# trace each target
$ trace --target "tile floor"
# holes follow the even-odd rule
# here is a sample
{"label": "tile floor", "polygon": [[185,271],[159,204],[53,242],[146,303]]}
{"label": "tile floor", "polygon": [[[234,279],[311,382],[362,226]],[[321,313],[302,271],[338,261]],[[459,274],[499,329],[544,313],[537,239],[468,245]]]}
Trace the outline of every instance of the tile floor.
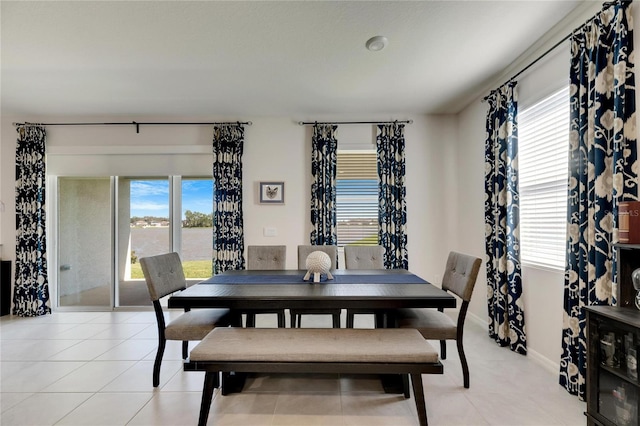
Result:
{"label": "tile floor", "polygon": [[[180,342],[168,342],[162,367],[160,388],[153,389],[151,375],[156,346],[156,326],[153,311],[59,312],[40,318],[1,317],[0,322],[0,425],[197,425],[203,373],[182,371]],[[479,325],[467,321],[465,341],[471,372],[471,389],[463,389],[461,369],[454,342],[449,342],[449,359],[443,360],[445,375],[424,375],[424,382],[429,425],[585,425],[585,405],[558,386],[557,374],[549,372],[528,358],[513,353],[494,344]],[[385,394],[376,378],[302,375],[260,376],[249,379],[242,393],[223,396],[216,391],[208,425],[364,425],[418,425],[413,399],[405,400],[402,396]],[[330,326],[329,318],[305,317],[306,326]],[[267,316],[258,316],[258,325],[275,326]],[[357,318],[356,326],[370,326],[366,319]]]}

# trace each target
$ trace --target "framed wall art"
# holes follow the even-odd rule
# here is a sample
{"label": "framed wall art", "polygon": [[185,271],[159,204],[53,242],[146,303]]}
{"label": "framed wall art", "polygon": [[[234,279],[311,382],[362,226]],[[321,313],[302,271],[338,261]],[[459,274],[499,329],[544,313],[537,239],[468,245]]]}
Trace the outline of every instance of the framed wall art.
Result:
{"label": "framed wall art", "polygon": [[269,204],[284,204],[284,182],[260,182],[259,186],[260,190],[260,203]]}

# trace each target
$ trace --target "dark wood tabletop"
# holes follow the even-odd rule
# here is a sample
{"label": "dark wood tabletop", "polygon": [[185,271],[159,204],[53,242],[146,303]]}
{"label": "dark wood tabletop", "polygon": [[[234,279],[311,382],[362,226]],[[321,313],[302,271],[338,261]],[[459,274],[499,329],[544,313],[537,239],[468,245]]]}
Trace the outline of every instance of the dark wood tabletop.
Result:
{"label": "dark wood tabletop", "polygon": [[325,309],[347,308],[390,309],[414,307],[437,308],[452,308],[456,306],[455,297],[406,270],[339,270],[335,271],[333,280],[327,280],[317,283],[302,281],[305,271],[297,270],[263,271],[247,270],[228,271],[205,280],[171,296],[168,302],[169,308],[221,308],[244,309],[302,309],[306,308]]}

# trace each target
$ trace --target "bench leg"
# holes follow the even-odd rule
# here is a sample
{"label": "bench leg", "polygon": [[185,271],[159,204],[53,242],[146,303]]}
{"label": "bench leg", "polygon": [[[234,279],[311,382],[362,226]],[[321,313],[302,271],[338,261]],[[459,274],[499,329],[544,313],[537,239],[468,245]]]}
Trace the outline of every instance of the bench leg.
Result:
{"label": "bench leg", "polygon": [[417,412],[420,426],[428,426],[426,407],[424,396],[423,385],[422,381],[421,374],[411,374],[411,379]]}
{"label": "bench leg", "polygon": [[201,426],[206,426],[210,410],[214,389],[214,388],[218,386],[218,372],[207,372],[205,373],[205,377],[201,404],[198,425]]}

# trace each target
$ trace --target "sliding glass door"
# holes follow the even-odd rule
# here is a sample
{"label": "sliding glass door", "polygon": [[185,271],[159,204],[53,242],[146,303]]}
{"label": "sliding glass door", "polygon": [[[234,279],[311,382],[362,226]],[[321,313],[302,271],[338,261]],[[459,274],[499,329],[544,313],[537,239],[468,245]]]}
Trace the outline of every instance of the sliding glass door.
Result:
{"label": "sliding glass door", "polygon": [[149,295],[139,262],[139,258],[175,251],[181,254],[186,278],[194,282],[212,276],[212,239],[213,183],[211,178],[171,176],[167,177],[152,177],[58,178],[58,262],[60,266],[58,276],[58,307],[106,308],[150,305]]}

